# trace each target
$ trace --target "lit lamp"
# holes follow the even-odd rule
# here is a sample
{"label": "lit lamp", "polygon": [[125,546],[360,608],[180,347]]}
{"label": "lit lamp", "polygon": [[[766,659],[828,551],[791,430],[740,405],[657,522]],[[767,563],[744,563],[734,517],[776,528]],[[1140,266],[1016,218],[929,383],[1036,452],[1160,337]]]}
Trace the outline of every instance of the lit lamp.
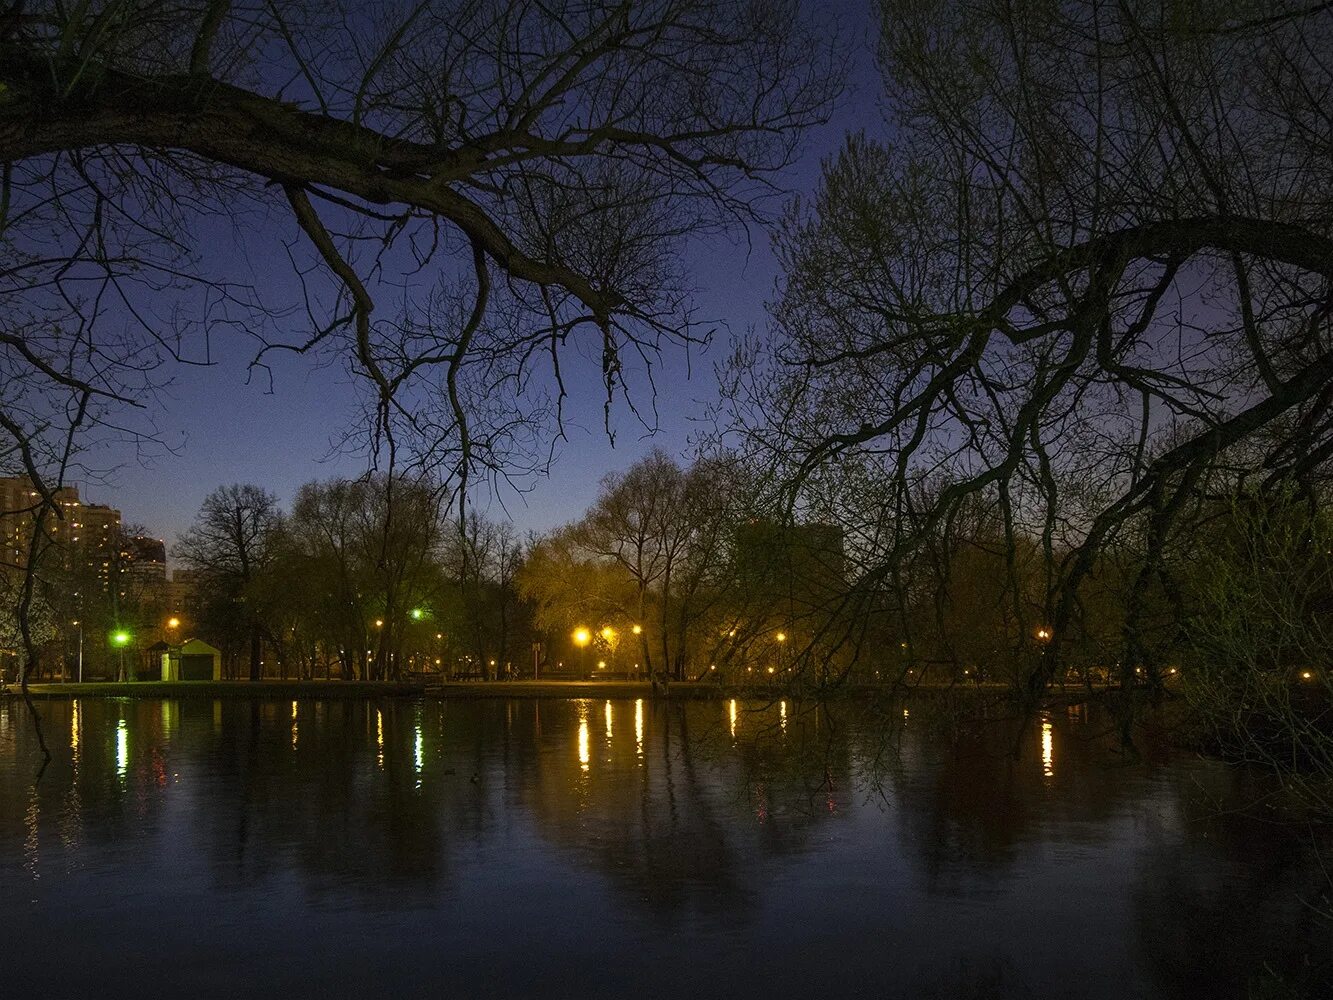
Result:
{"label": "lit lamp", "polygon": [[587,628],[579,627],[572,634],[572,638],[574,642],[581,650],[581,667],[586,669],[586,648],[591,640],[591,633]]}
{"label": "lit lamp", "polygon": [[127,629],[116,629],[109,634],[109,644],[118,650],[119,658],[119,672],[120,678],[125,678],[124,661],[124,650],[132,641],[132,635]]}

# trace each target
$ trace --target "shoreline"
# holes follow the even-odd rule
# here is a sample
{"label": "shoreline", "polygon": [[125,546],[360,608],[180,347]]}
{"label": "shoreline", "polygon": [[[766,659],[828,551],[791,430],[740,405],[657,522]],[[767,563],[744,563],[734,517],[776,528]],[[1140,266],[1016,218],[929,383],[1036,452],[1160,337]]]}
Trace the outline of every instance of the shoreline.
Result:
{"label": "shoreline", "polygon": [[[700,700],[806,698],[821,696],[818,689],[789,690],[779,686],[733,685],[694,681],[671,682],[665,691],[655,692],[648,681],[425,681],[264,680],[260,681],[237,680],[233,681],[30,683],[29,694],[35,700],[64,700],[76,698],[183,699],[240,699],[249,698],[291,700],[316,699],[427,698],[444,700],[525,699],[577,700],[586,698],[603,699]],[[832,688],[822,694],[838,699],[954,694],[977,695],[1013,695],[1012,685],[999,682],[960,684],[918,684],[909,688],[890,685],[860,685]],[[1047,697],[1082,700],[1091,694],[1084,688],[1069,690],[1053,689]],[[0,692],[16,697],[22,696],[16,685],[4,685]]]}

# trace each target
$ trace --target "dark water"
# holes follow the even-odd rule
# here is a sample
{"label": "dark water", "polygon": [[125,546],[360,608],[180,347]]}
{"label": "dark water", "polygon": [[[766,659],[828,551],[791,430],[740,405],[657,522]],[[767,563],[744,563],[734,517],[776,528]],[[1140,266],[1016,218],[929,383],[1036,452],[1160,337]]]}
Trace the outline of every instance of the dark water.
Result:
{"label": "dark water", "polygon": [[951,745],[913,716],[887,746],[882,727],[856,732],[798,707],[610,702],[85,701],[42,705],[56,760],[34,787],[35,749],[19,705],[0,708],[0,994],[15,997],[269,996],[838,997],[1268,997],[1266,965],[1315,995],[1308,964],[1333,953],[1329,929],[1305,903],[1320,883],[1299,835],[1227,812],[1253,800],[1236,771],[1158,750],[1130,765],[1111,752],[1088,717],[1060,715],[1029,731],[1015,756],[1007,733]]}

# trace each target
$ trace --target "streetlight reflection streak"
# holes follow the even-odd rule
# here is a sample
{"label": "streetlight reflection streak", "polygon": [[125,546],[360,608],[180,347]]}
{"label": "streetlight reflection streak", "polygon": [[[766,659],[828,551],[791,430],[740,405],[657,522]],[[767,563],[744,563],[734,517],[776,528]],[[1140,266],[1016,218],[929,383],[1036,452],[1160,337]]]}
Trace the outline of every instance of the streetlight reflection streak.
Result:
{"label": "streetlight reflection streak", "polygon": [[1043,774],[1045,778],[1052,778],[1054,773],[1053,764],[1053,728],[1050,720],[1042,720],[1042,752]]}

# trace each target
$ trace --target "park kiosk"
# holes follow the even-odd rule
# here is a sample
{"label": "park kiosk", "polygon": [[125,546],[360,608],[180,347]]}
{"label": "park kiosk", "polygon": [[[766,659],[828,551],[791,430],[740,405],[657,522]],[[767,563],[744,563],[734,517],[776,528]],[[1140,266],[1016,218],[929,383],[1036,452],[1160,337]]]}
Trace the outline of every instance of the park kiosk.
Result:
{"label": "park kiosk", "polygon": [[170,647],[161,654],[161,680],[165,682],[188,681],[217,681],[222,679],[221,664],[221,650],[199,639],[193,638],[185,641],[180,646]]}

